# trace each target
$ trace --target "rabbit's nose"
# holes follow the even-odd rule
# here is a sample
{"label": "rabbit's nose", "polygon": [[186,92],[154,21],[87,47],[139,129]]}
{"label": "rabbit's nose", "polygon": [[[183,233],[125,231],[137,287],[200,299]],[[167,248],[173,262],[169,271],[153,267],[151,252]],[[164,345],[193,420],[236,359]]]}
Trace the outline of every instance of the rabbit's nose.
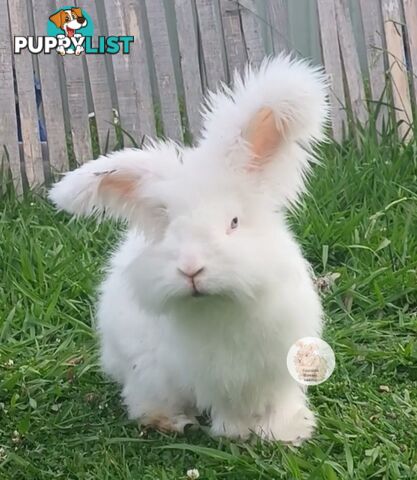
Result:
{"label": "rabbit's nose", "polygon": [[180,268],[178,267],[177,269],[180,274],[187,277],[191,279],[193,279],[198,275],[204,271],[206,269],[203,267],[184,267]]}

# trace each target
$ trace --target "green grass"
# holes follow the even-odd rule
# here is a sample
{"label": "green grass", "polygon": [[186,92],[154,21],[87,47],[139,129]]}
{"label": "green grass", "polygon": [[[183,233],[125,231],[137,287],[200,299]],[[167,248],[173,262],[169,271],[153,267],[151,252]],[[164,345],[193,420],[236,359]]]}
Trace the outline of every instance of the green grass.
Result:
{"label": "green grass", "polygon": [[210,439],[204,431],[190,432],[183,437],[140,432],[135,424],[128,421],[120,404],[117,387],[104,379],[99,370],[93,323],[94,297],[108,254],[119,234],[115,225],[108,223],[97,226],[91,221],[70,221],[68,216],[56,213],[46,201],[32,194],[19,204],[10,191],[0,201],[0,479],[184,479],[188,468],[198,468],[201,479],[417,479],[417,471],[417,172],[416,145],[402,146],[389,137],[380,146],[364,141],[360,150],[353,142],[340,147],[328,144],[323,150],[324,166],[316,168],[311,187],[312,193],[291,220],[317,275],[341,274],[324,297],[327,321],[325,337],[335,350],[338,367],[329,381],[311,389],[312,404],[319,417],[319,427],[314,439],[298,449],[277,444],[267,445],[254,441],[246,443]]}

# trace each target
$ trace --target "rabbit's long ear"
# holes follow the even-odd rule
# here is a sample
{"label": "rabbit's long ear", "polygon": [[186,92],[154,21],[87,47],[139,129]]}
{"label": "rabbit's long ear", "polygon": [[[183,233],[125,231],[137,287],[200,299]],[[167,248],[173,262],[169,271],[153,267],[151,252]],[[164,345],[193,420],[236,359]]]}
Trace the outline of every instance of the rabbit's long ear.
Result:
{"label": "rabbit's long ear", "polygon": [[203,137],[199,145],[211,149],[222,149],[222,154],[212,156],[226,158],[235,166],[244,167],[248,172],[266,173],[263,177],[274,186],[276,194],[281,202],[287,203],[295,200],[303,187],[305,173],[312,158],[307,152],[313,145],[324,138],[324,128],[328,118],[327,83],[321,70],[310,66],[307,62],[292,60],[288,57],[280,57],[264,62],[257,71],[248,68],[244,77],[235,76],[234,85],[232,89],[226,87],[220,92],[209,97],[205,117]]}
{"label": "rabbit's long ear", "polygon": [[140,224],[150,219],[157,209],[161,207],[158,197],[158,185],[164,181],[178,162],[174,148],[167,148],[163,151],[159,149],[144,151],[132,149],[125,150],[90,161],[79,168],[66,174],[63,179],[54,185],[49,192],[49,199],[59,208],[77,216],[102,215],[123,219]]}

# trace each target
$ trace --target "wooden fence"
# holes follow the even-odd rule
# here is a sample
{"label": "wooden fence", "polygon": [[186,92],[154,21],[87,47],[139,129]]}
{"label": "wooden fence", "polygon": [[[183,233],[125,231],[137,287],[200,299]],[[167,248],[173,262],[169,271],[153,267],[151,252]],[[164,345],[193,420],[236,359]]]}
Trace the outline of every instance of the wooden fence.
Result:
{"label": "wooden fence", "polygon": [[[292,51],[288,29],[288,0],[191,0],[95,0],[74,2],[87,11],[94,23],[95,35],[133,35],[135,39],[130,55],[82,55],[34,54],[24,51],[17,56],[12,53],[12,38],[17,35],[46,35],[47,18],[59,8],[69,4],[60,0],[0,0],[0,145],[3,149],[0,158],[9,166],[17,191],[42,185],[54,175],[107,151],[140,142],[147,136],[164,136],[188,142],[198,137],[200,126],[200,103],[207,90],[215,89],[220,81],[229,82],[234,69],[241,70],[247,61],[256,66],[265,56]],[[417,0],[355,0],[360,8],[362,34],[355,36],[349,0],[311,0],[314,5],[311,21],[315,23],[320,36],[322,61],[331,80],[332,128],[335,140],[342,140],[352,119],[364,125],[372,115],[380,129],[393,117],[402,137],[409,136],[417,88]],[[360,61],[360,44],[366,51],[365,67]]]}

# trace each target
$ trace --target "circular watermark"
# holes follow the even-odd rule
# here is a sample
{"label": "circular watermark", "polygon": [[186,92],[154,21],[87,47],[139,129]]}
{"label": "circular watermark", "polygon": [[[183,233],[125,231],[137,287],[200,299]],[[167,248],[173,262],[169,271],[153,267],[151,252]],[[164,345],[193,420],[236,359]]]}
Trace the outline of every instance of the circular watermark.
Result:
{"label": "circular watermark", "polygon": [[305,385],[317,385],[322,383],[328,379],[334,371],[335,365],[335,356],[331,347],[322,339],[314,337],[305,337],[296,341],[289,350],[287,356],[287,367],[292,377],[299,383]]}

